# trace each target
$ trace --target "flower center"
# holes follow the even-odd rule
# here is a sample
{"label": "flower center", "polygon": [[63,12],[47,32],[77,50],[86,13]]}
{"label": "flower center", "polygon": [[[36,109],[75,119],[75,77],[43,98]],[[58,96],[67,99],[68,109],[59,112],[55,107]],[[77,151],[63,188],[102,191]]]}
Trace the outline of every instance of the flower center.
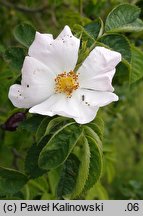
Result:
{"label": "flower center", "polygon": [[70,71],[69,73],[64,72],[58,75],[55,79],[55,92],[58,93],[64,93],[68,96],[66,97],[70,97],[72,96],[72,92],[77,89],[78,89],[79,85],[78,79],[78,75],[77,74],[76,75],[74,71]]}

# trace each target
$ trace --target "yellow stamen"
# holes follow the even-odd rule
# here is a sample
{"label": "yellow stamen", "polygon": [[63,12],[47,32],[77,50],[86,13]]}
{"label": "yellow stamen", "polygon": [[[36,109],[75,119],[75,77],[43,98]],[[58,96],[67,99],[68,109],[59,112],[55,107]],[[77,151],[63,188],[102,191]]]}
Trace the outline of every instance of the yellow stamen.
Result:
{"label": "yellow stamen", "polygon": [[74,71],[70,71],[69,73],[64,72],[58,75],[55,80],[55,89],[56,93],[64,93],[68,96],[66,97],[71,97],[74,90],[78,89],[79,85],[78,80],[78,75],[77,73],[76,75]]}

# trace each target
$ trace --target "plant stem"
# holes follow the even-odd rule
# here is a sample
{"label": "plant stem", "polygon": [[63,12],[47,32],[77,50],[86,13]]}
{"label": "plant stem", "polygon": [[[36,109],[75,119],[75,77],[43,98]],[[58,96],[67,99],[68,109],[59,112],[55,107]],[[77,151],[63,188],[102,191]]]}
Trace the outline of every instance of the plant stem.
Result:
{"label": "plant stem", "polygon": [[28,185],[25,185],[26,196],[25,199],[28,200],[30,199],[30,193]]}
{"label": "plant stem", "polygon": [[82,17],[83,14],[83,0],[79,0],[79,12]]}

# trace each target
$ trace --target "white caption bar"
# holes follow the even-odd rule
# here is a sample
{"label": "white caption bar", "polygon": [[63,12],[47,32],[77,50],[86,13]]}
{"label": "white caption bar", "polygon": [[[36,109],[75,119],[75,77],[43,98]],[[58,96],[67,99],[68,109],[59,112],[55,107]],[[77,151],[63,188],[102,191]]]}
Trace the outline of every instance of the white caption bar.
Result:
{"label": "white caption bar", "polygon": [[93,216],[143,216],[143,201],[139,200],[124,200],[117,201],[113,200],[109,201],[95,200],[90,200],[84,201],[86,200],[80,200],[72,201],[66,200],[62,201],[58,200],[54,201],[55,200],[48,201],[50,200],[45,200],[41,201],[37,200],[27,200],[29,201],[21,200],[1,200],[0,203],[0,215],[3,216],[13,216],[11,215],[20,216],[54,216],[70,216],[74,215],[79,216],[85,216],[83,215]]}

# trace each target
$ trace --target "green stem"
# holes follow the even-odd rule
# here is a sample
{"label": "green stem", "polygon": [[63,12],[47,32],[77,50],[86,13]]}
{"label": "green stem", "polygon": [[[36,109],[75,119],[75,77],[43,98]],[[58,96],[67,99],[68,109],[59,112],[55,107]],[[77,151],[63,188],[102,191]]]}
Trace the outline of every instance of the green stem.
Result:
{"label": "green stem", "polygon": [[81,0],[79,0],[79,12],[82,17],[83,14],[83,1]]}
{"label": "green stem", "polygon": [[29,186],[27,185],[25,185],[26,195],[25,199],[28,200],[30,199],[30,195]]}

